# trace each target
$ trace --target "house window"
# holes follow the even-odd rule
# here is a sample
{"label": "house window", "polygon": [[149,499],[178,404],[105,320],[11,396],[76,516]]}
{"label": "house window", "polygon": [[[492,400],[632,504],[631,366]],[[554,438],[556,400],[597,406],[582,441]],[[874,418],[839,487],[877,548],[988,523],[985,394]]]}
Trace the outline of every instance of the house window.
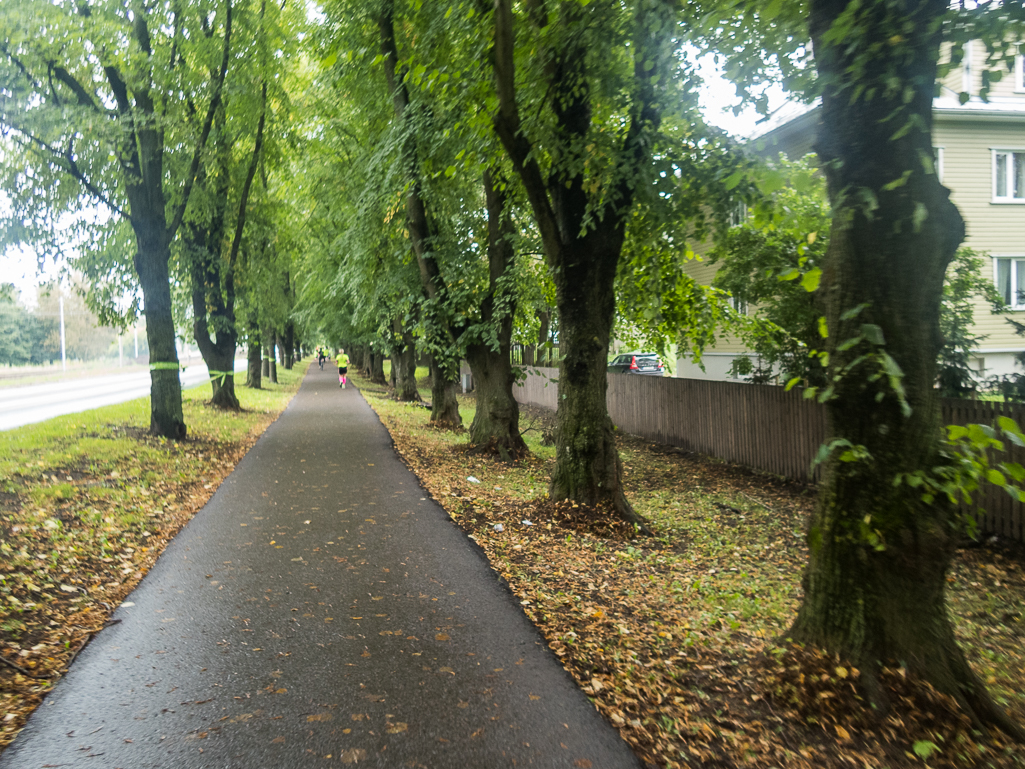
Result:
{"label": "house window", "polygon": [[1005,303],[1013,309],[1025,309],[1025,257],[1003,257],[994,259],[996,283],[998,292]]}
{"label": "house window", "polygon": [[1019,53],[1016,57],[1015,62],[1015,91],[1019,93],[1025,93],[1025,43],[1019,46]]}
{"label": "house window", "polygon": [[994,150],[993,155],[993,202],[1025,202],[1025,151],[1001,150]]}
{"label": "house window", "polygon": [[748,315],[748,305],[747,301],[730,295],[729,302],[732,309],[740,315]]}
{"label": "house window", "polygon": [[934,169],[938,179],[938,181],[942,183],[944,178],[944,147],[934,147]]}
{"label": "house window", "polygon": [[735,204],[729,215],[729,227],[736,227],[746,223],[748,216],[748,212],[747,205],[742,202]]}

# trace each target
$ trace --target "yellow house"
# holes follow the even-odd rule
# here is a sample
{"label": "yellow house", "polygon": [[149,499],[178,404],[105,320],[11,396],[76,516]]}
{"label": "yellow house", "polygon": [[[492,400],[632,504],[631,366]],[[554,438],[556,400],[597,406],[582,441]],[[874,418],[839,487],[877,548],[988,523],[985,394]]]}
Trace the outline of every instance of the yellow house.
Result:
{"label": "yellow house", "polygon": [[[952,198],[966,221],[967,235],[963,245],[990,255],[986,268],[1011,309],[1010,316],[1025,324],[1025,55],[1018,54],[1014,72],[992,85],[986,102],[979,96],[986,53],[982,44],[968,44],[963,66],[950,72],[941,82],[934,103],[934,141],[939,178],[952,192]],[[976,335],[985,337],[974,354],[975,367],[985,376],[1000,375],[1015,371],[1014,355],[1025,350],[1025,338],[1016,335],[1003,317],[992,313],[986,303],[978,300],[975,310]],[[768,156],[782,152],[794,159],[812,152],[818,124],[818,108],[787,105],[760,136]],[[678,376],[722,380],[729,378],[728,371],[737,355],[748,354],[741,343],[725,339],[704,354],[705,371],[687,360],[677,361]],[[695,262],[689,272],[702,283],[710,283],[716,269],[706,262]],[[968,102],[960,104],[959,93],[970,94]]]}

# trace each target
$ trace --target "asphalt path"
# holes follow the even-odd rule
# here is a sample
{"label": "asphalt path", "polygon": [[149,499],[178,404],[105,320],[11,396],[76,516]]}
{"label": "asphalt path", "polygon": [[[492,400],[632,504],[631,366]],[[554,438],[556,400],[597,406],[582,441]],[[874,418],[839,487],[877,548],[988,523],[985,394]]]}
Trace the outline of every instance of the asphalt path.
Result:
{"label": "asphalt path", "polygon": [[152,570],[113,615],[117,623],[97,634],[0,760],[0,769],[32,769],[45,767],[275,769],[345,765],[434,769],[491,769],[495,767],[639,767],[637,759],[571,680],[477,548],[425,492],[394,450],[389,435],[356,389],[339,390],[335,372],[312,367],[297,396],[197,515],[172,542]]}
{"label": "asphalt path", "polygon": [[[0,388],[0,431],[39,422],[61,415],[75,413],[150,395],[150,375],[148,371],[86,378],[20,387]],[[183,389],[210,381],[206,366],[202,364],[188,366],[180,375]],[[236,360],[236,370],[245,369],[246,361]]]}

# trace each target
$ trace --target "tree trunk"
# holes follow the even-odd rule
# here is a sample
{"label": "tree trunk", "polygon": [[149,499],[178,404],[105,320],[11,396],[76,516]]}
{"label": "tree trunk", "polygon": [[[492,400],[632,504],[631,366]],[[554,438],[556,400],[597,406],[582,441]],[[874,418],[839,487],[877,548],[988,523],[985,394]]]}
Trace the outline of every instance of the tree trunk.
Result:
{"label": "tree trunk", "polygon": [[277,376],[276,347],[275,341],[277,336],[275,331],[271,328],[267,328],[262,335],[266,343],[264,354],[265,358],[264,363],[264,374],[270,383],[278,384]]}
{"label": "tree trunk", "polygon": [[446,429],[458,429],[462,423],[459,411],[457,396],[459,385],[458,368],[454,371],[447,367],[442,369],[436,358],[432,355],[430,368],[431,372],[432,410],[429,424]]}
{"label": "tree trunk", "polygon": [[476,412],[470,427],[470,443],[487,451],[496,451],[506,461],[524,456],[529,452],[519,430],[519,406],[512,392],[515,381],[515,373],[508,354],[493,350],[485,344],[472,344],[467,346],[467,357],[472,373],[476,398]]}
{"label": "tree trunk", "polygon": [[559,364],[559,399],[555,437],[558,450],[549,493],[556,500],[568,499],[594,506],[610,503],[630,518],[632,510],[622,491],[622,468],[615,442],[614,428],[606,406],[607,380],[607,356],[614,310],[613,275],[618,255],[618,245],[611,242],[616,254],[602,253],[609,239],[592,237],[581,244],[581,252],[576,259],[566,258],[567,268],[555,277],[561,324],[561,343],[568,352]]}
{"label": "tree trunk", "polygon": [[[413,129],[406,128],[402,162],[407,166],[409,181],[406,191],[406,227],[417,262],[424,295],[428,300],[425,319],[428,332],[435,337],[439,353],[431,356],[432,412],[430,422],[436,426],[454,429],[462,425],[456,397],[460,356],[454,319],[446,305],[448,289],[436,256],[438,234],[430,218],[423,194],[418,150]],[[397,122],[403,123],[411,103],[405,80],[406,68],[400,66],[394,27],[392,0],[384,0],[378,22],[385,74]]]}
{"label": "tree trunk", "polygon": [[397,401],[417,402],[421,400],[417,386],[415,375],[416,369],[416,358],[415,341],[411,331],[402,327],[400,320],[394,320],[393,324],[396,338],[401,341],[394,345],[392,353],[392,370]]}
{"label": "tree trunk", "polygon": [[295,357],[295,329],[294,324],[291,320],[286,323],[283,339],[283,357],[284,367],[289,370],[293,368]]}
{"label": "tree trunk", "polygon": [[[808,534],[810,558],[803,580],[805,597],[790,635],[838,654],[864,670],[862,680],[875,706],[887,706],[876,676],[880,664],[900,663],[956,699],[977,724],[989,723],[1023,740],[1025,735],[993,702],[957,646],[944,598],[947,572],[956,543],[958,511],[941,499],[926,505],[919,490],[897,480],[905,474],[923,472],[949,461],[940,454],[940,405],[935,386],[937,357],[941,344],[939,318],[944,272],[964,234],[964,224],[947,191],[920,159],[932,157],[932,103],[940,41],[939,20],[947,9],[946,0],[909,4],[867,4],[856,14],[860,46],[833,47],[825,35],[850,0],[815,0],[810,18],[818,68],[827,86],[823,96],[821,133],[816,146],[827,179],[834,215],[821,285],[829,331],[830,375],[840,375],[828,407],[832,438],[847,441],[868,454],[866,459],[842,462],[836,450],[829,459]],[[857,85],[890,84],[895,72],[902,80],[900,88],[878,87],[874,99],[854,101],[849,94]],[[865,50],[876,51],[853,84],[849,72],[858,68],[849,57]],[[884,352],[900,367],[903,377],[879,377]],[[904,40],[893,43],[894,28],[904,29]],[[911,130],[892,138],[907,121]],[[864,204],[874,197],[879,207]]]}
{"label": "tree trunk", "polygon": [[513,393],[515,374],[511,362],[511,341],[516,304],[514,295],[502,295],[502,281],[513,269],[515,256],[512,243],[515,230],[506,207],[504,185],[496,185],[489,170],[483,177],[488,211],[489,292],[481,305],[482,322],[497,326],[497,349],[482,341],[467,345],[466,356],[473,374],[476,396],[476,411],[470,430],[470,443],[486,450],[497,451],[505,462],[529,453],[519,431],[519,409]]}
{"label": "tree trunk", "polygon": [[135,266],[144,295],[147,339],[149,347],[151,386],[151,433],[175,440],[184,439],[187,431],[183,415],[180,378],[170,291],[168,265],[170,253],[166,240],[166,230],[162,220],[148,223],[136,216],[132,222],[139,248],[135,257]]}
{"label": "tree trunk", "polygon": [[[237,345],[237,336],[234,313],[234,284],[233,267],[221,257],[220,249],[224,234],[224,206],[217,206],[209,223],[190,222],[185,225],[183,256],[189,264],[193,313],[193,336],[209,372],[212,391],[211,405],[238,411],[241,407],[234,388],[234,358]],[[214,197],[226,196],[227,190],[226,186],[215,191]],[[222,270],[230,273],[222,277]]]}
{"label": "tree trunk", "polygon": [[253,323],[249,328],[247,358],[248,365],[246,386],[252,389],[262,389],[262,368],[261,341],[258,327]]}
{"label": "tree trunk", "polygon": [[493,62],[498,109],[494,117],[494,129],[523,183],[556,284],[561,344],[568,351],[560,366],[556,437],[557,458],[549,492],[554,500],[570,499],[593,506],[609,506],[630,522],[643,526],[643,520],[633,511],[622,489],[622,469],[605,400],[607,355],[614,310],[614,282],[636,185],[646,178],[645,172],[651,165],[655,134],[661,123],[661,102],[667,95],[674,60],[672,37],[660,32],[676,23],[672,2],[637,3],[633,25],[633,102],[617,160],[612,190],[593,200],[588,191],[587,167],[585,147],[592,124],[591,74],[587,69],[592,53],[585,48],[585,30],[593,20],[582,3],[558,4],[558,47],[548,51],[547,86],[553,120],[551,154],[567,153],[575,162],[556,162],[544,170],[521,121],[516,95],[514,14],[512,0],[495,0]]}
{"label": "tree trunk", "polygon": [[387,385],[387,381],[384,372],[384,365],[385,355],[381,352],[374,352],[372,354],[370,379],[372,383],[380,385]]}

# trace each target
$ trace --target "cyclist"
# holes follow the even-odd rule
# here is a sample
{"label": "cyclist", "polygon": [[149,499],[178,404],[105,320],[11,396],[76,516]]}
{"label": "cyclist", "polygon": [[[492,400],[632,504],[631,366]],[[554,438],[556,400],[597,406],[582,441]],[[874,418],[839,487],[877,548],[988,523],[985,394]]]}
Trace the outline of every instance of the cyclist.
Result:
{"label": "cyclist", "polygon": [[336,358],[338,367],[339,379],[339,387],[345,390],[347,370],[349,365],[349,358],[342,348],[339,348]]}

